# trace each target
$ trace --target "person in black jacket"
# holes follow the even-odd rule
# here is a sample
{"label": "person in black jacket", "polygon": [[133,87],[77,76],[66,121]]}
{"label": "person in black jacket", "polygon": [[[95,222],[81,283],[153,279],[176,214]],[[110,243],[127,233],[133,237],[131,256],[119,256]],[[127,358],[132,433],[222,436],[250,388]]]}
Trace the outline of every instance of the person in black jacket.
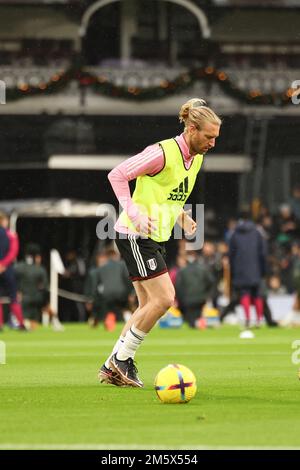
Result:
{"label": "person in black jacket", "polygon": [[263,316],[263,300],[260,294],[259,289],[262,280],[266,272],[266,243],[261,234],[247,214],[243,214],[236,227],[229,243],[229,252],[232,287],[238,290],[240,298],[240,303],[244,308],[246,319],[246,328],[250,323],[250,309],[251,303],[255,305],[257,317],[257,324],[259,325]]}
{"label": "person in black jacket", "polygon": [[183,314],[184,318],[191,328],[195,328],[197,319],[201,317],[203,307],[208,299],[212,294],[214,279],[207,265],[198,257],[197,252],[193,251],[188,253],[186,266],[179,270],[176,279],[176,296]]}
{"label": "person in black jacket", "polygon": [[124,261],[120,259],[118,255],[114,249],[108,248],[105,252],[101,252],[97,257],[98,265],[90,271],[85,286],[85,295],[91,299],[89,308],[95,320],[93,326],[96,326],[99,320],[103,319],[106,329],[114,329],[116,320],[123,321],[123,312],[127,307],[129,294],[132,290],[132,284],[128,278],[128,272]]}
{"label": "person in black jacket", "polygon": [[18,286],[18,290],[21,295],[23,312],[26,319],[35,322],[41,322],[42,308],[49,304],[48,281],[48,277],[46,269],[41,263],[41,250],[38,244],[30,243],[25,248],[25,259],[16,264],[15,269]]}

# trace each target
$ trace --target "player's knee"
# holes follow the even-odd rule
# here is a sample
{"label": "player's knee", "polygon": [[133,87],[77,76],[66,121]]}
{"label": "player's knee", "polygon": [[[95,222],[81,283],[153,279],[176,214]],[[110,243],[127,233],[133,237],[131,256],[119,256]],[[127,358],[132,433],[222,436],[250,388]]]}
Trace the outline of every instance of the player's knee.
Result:
{"label": "player's knee", "polygon": [[139,309],[140,309],[146,306],[149,302],[147,298],[140,299],[139,297],[138,301],[138,305]]}
{"label": "player's knee", "polygon": [[174,292],[171,288],[169,291],[163,293],[158,297],[157,301],[163,311],[166,311],[169,307],[173,305],[175,298],[175,290]]}

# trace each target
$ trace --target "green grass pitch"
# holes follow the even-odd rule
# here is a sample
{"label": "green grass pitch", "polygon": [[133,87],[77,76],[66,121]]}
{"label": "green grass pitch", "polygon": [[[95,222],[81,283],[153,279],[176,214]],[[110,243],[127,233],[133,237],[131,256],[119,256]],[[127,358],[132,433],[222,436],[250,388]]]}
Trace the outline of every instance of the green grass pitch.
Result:
{"label": "green grass pitch", "polygon": [[[42,328],[30,333],[5,330],[0,337],[7,345],[7,363],[0,366],[0,449],[163,449],[242,448],[300,448],[300,383],[297,376],[298,366],[292,363],[292,342],[300,337],[300,330],[259,329],[255,331],[255,340],[240,340],[238,327],[226,326],[222,329],[201,331],[184,328],[177,330],[164,330],[156,327],[147,338],[136,356],[141,377],[145,382],[145,389],[123,388],[99,384],[97,380],[97,370],[111,349],[122,327],[110,334],[101,327],[92,330],[86,325],[67,325],[64,334]],[[165,405],[158,401],[153,385],[156,373],[169,363],[181,363],[192,369],[197,378],[198,388],[197,395],[189,404]]]}

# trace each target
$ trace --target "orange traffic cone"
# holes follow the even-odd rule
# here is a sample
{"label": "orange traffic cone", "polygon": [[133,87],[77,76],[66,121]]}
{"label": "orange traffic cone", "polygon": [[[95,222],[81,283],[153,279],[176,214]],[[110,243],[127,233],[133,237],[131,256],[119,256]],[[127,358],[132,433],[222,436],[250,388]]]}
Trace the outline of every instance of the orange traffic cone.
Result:
{"label": "orange traffic cone", "polygon": [[206,319],[202,317],[200,317],[197,321],[197,328],[202,330],[206,329],[207,325]]}
{"label": "orange traffic cone", "polygon": [[114,312],[108,312],[105,318],[104,322],[104,326],[107,331],[112,331],[115,329],[116,325],[116,316]]}

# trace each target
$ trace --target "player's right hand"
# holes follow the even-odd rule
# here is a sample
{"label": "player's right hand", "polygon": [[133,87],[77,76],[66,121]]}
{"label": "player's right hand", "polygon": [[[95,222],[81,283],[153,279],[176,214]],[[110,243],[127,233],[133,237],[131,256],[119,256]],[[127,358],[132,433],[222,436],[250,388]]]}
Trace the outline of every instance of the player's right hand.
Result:
{"label": "player's right hand", "polygon": [[6,266],[0,264],[0,274],[1,274],[6,271]]}
{"label": "player's right hand", "polygon": [[134,224],[137,231],[141,236],[149,236],[157,231],[157,228],[154,222],[158,220],[144,215],[141,215],[138,219]]}

